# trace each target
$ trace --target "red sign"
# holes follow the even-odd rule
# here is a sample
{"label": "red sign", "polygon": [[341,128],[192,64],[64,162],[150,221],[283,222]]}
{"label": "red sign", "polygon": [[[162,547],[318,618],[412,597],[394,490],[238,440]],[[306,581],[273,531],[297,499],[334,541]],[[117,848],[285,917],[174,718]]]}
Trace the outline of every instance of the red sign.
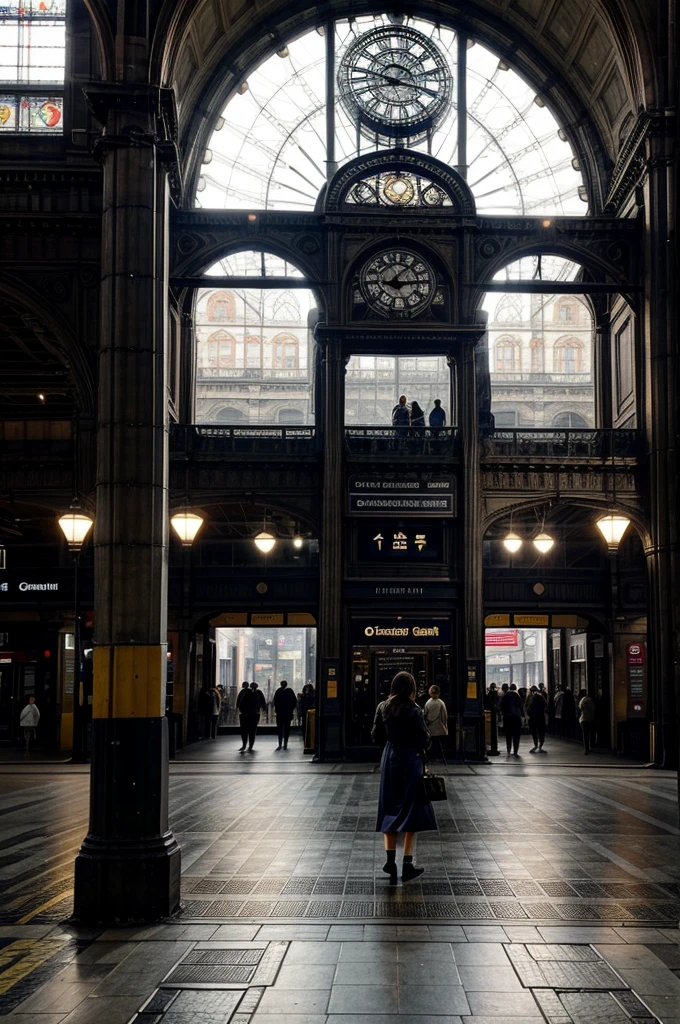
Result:
{"label": "red sign", "polygon": [[643,665],[645,662],[645,654],[643,645],[638,643],[632,643],[627,646],[627,661],[629,665]]}
{"label": "red sign", "polygon": [[518,629],[508,630],[497,630],[487,629],[485,636],[485,645],[495,647],[518,647]]}

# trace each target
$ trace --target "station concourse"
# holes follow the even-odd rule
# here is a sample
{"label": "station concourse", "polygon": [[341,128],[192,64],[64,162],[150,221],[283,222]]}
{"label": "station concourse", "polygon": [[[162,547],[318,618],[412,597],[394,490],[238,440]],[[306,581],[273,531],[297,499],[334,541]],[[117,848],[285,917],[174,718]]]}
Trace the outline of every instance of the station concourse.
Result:
{"label": "station concourse", "polygon": [[[0,772],[1,844],[0,1012],[28,1022],[229,1020],[237,1024],[363,1024],[364,1020],[550,1020],[678,1020],[678,637],[677,48],[675,0],[475,0],[471,3],[240,3],[236,0],[12,0],[0,9]],[[418,840],[423,879],[385,893],[375,823],[379,752],[370,735],[375,711],[398,671],[412,673],[421,707],[435,686],[449,711],[443,763],[450,789],[435,831]],[[522,739],[518,760],[506,759],[498,701],[504,687],[545,693],[546,753]],[[274,750],[274,692],[283,678],[297,696],[290,749]],[[241,756],[238,696],[245,681],[257,692],[260,738]]]}

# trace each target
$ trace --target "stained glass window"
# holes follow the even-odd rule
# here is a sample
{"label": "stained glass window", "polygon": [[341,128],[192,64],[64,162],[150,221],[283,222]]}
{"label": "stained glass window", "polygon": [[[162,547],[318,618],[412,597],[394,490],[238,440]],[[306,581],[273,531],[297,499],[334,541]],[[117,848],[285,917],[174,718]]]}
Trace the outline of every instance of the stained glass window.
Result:
{"label": "stained glass window", "polygon": [[420,175],[402,171],[385,171],[358,181],[349,189],[344,201],[352,205],[378,205],[393,208],[413,207],[430,208],[451,207],[453,202],[441,186]]}
{"label": "stained glass window", "polygon": [[63,89],[65,54],[65,24],[66,0],[11,0],[0,4],[0,133],[39,133],[60,134],[63,130]]}
{"label": "stained glass window", "polygon": [[[426,36],[444,57],[453,82],[452,101],[431,132],[406,142],[395,137],[392,144],[406,145],[415,152],[428,152],[466,175],[480,213],[585,215],[584,185],[565,135],[550,112],[531,87],[481,43],[469,41],[466,53],[466,167],[459,167],[457,90],[458,40],[454,30],[416,18],[407,18],[403,23]],[[202,172],[195,204],[204,208],[276,209],[312,209],[328,176],[326,140],[326,42],[320,28],[293,40],[253,71],[223,109],[211,139]],[[390,147],[390,141],[383,135],[368,139],[336,96],[334,143],[336,164],[341,165],[361,154]],[[392,24],[387,14],[336,22],[334,43],[336,70],[341,64],[343,56],[363,33]],[[383,202],[379,188],[353,195],[351,202]]]}

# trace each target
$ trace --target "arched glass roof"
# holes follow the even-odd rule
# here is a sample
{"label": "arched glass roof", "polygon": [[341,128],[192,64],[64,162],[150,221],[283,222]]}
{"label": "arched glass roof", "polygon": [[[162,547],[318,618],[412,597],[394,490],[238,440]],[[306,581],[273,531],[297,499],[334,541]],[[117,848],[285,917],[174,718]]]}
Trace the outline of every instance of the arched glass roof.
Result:
{"label": "arched glass roof", "polygon": [[[406,143],[413,150],[427,152],[465,173],[480,213],[508,215],[585,215],[582,178],[574,165],[572,151],[555,119],[529,86],[481,43],[469,44],[465,51],[466,81],[467,168],[459,168],[457,91],[459,46],[455,31],[410,17],[405,23],[431,39],[448,64],[453,82],[452,101],[430,136]],[[312,209],[327,178],[326,117],[326,43],[321,30],[313,30],[286,45],[252,72],[224,109],[211,138],[201,172],[196,205],[204,208],[297,210]],[[335,159],[338,166],[361,154],[390,146],[384,137],[371,139],[359,133],[344,105],[336,99],[335,105]],[[335,23],[335,67],[357,37],[374,28],[391,24],[387,16],[371,16]]]}

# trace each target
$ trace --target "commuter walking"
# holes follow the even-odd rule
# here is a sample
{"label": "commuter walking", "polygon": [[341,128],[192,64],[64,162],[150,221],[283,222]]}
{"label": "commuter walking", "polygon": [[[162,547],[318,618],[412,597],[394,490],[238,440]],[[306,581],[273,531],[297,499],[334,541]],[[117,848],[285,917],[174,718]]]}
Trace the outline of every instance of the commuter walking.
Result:
{"label": "commuter walking", "polygon": [[383,832],[386,855],[383,871],[390,876],[390,884],[396,884],[398,875],[396,861],[397,836],[400,832],[404,834],[404,851],[402,867],[402,880],[406,882],[421,875],[424,869],[413,865],[413,848],[416,832],[436,830],[437,826],[431,802],[422,798],[421,783],[424,771],[425,750],[429,744],[429,735],[420,709],[415,702],[415,680],[409,672],[398,672],[392,680],[389,697],[377,707],[371,736],[374,742],[384,746],[381,762],[381,774],[376,831]]}
{"label": "commuter walking", "polygon": [[267,702],[263,692],[259,688],[257,682],[254,681],[250,683],[251,691],[255,694],[257,702],[258,713],[261,712],[265,712],[265,723],[267,719],[268,711]]}
{"label": "commuter walking", "polygon": [[584,748],[584,755],[588,755],[591,751],[591,747],[594,737],[596,717],[596,709],[594,701],[588,694],[586,690],[582,689],[579,693],[579,700],[578,704],[579,716],[579,722],[581,726]]}
{"label": "commuter walking", "polygon": [[434,399],[434,408],[430,411],[428,419],[429,425],[432,430],[432,435],[437,437],[438,429],[446,427],[446,411],[442,408],[440,399]]}
{"label": "commuter walking", "polygon": [[35,697],[29,696],[27,705],[23,709],[20,715],[19,724],[23,730],[25,745],[25,757],[30,757],[30,750],[31,740],[35,740],[37,727],[40,719],[40,712],[35,702]]}
{"label": "commuter walking", "polygon": [[240,731],[242,743],[240,752],[245,752],[247,745],[249,750],[253,749],[259,715],[259,711],[257,699],[248,682],[244,681],[237,698],[236,707],[239,714]]}
{"label": "commuter walking", "polygon": [[392,424],[395,429],[395,437],[398,439],[407,437],[410,420],[410,412],[406,396],[402,395],[399,399],[398,404],[392,409]]}
{"label": "commuter walking", "polygon": [[536,686],[532,686],[525,706],[534,745],[530,753],[543,752],[546,732],[546,722],[547,702],[544,696]]}
{"label": "commuter walking", "polygon": [[209,693],[211,704],[211,709],[209,735],[211,739],[216,740],[221,709],[222,701],[222,697],[219,690],[215,685]]}
{"label": "commuter walking", "polygon": [[287,749],[292,720],[297,706],[297,699],[293,690],[288,687],[287,680],[280,680],[279,688],[274,693],[274,708],[277,722],[278,744],[277,750]]}
{"label": "commuter walking", "polygon": [[429,689],[430,698],[425,705],[423,712],[424,722],[432,740],[437,742],[441,758],[445,761],[443,749],[443,737],[448,736],[448,717],[446,705],[441,698],[441,689],[434,683]]}
{"label": "commuter walking", "polygon": [[507,749],[507,755],[510,756],[512,747],[513,756],[518,757],[522,725],[523,707],[516,686],[513,682],[500,700],[500,709],[503,716],[503,727]]}

